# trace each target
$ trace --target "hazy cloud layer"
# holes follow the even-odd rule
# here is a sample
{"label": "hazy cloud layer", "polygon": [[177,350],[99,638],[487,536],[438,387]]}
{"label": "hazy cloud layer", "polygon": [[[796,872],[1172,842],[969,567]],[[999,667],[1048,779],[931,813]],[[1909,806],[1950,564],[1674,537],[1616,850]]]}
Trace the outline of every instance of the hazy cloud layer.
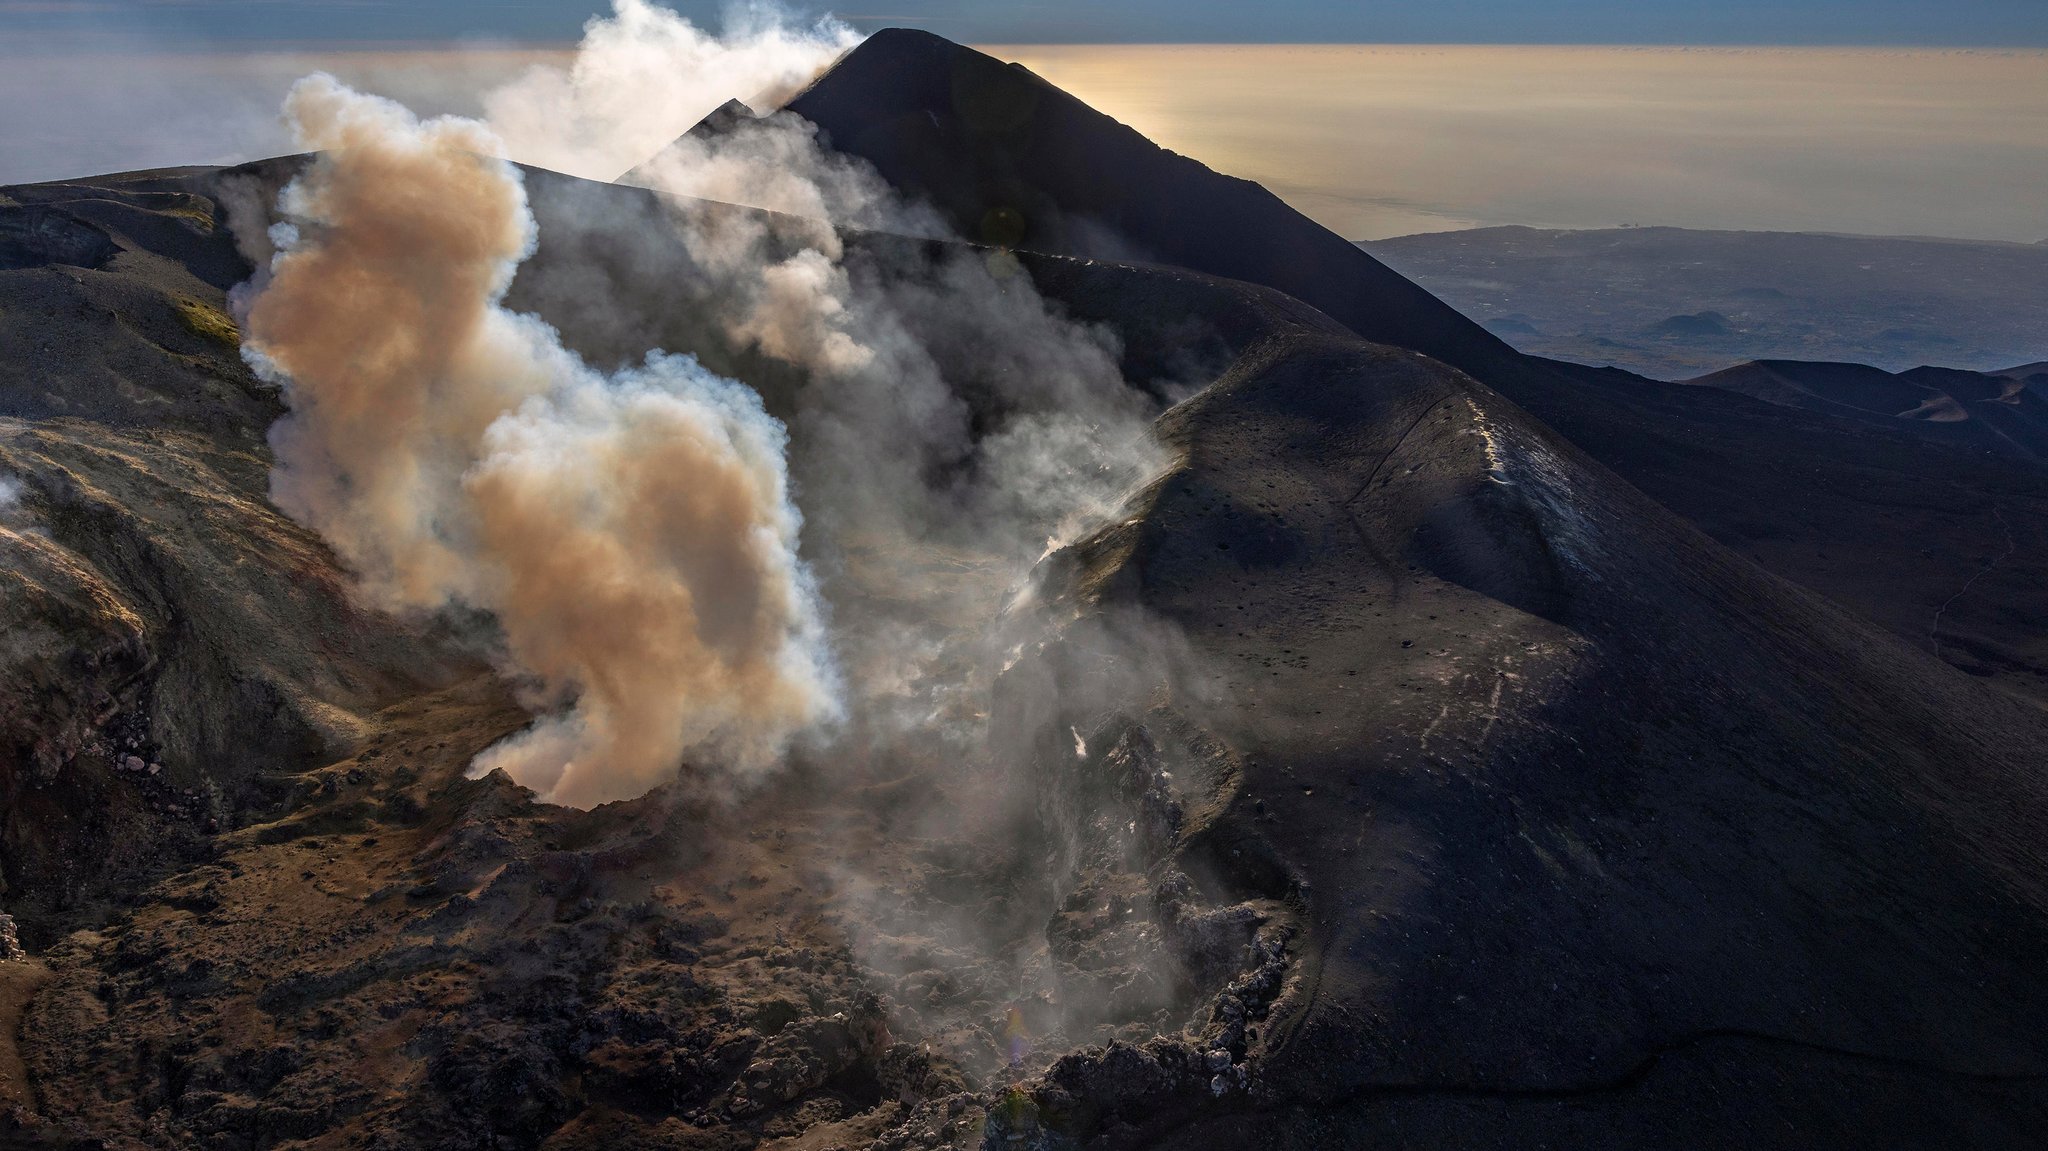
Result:
{"label": "hazy cloud layer", "polygon": [[[2048,174],[2048,54],[1916,50],[1271,46],[997,47],[1160,142],[1231,173],[1260,181],[1350,239],[1486,224],[1592,227],[1626,224],[1939,235],[2032,241],[2048,237],[2037,195]],[[612,99],[600,85],[577,91],[568,53],[479,48],[408,52],[23,54],[0,68],[0,177],[10,183],[168,164],[233,162],[281,152],[292,146],[275,108],[291,81],[315,68],[403,101],[421,113],[482,114],[483,94],[546,64],[559,82],[524,81],[527,96],[553,86],[592,112]],[[643,158],[610,143],[525,154],[515,137],[513,158],[621,171]],[[817,43],[838,43],[829,27],[789,35],[785,58],[812,58]],[[652,125],[604,137],[623,144],[667,139]],[[645,103],[651,112],[678,93],[673,83]]]}

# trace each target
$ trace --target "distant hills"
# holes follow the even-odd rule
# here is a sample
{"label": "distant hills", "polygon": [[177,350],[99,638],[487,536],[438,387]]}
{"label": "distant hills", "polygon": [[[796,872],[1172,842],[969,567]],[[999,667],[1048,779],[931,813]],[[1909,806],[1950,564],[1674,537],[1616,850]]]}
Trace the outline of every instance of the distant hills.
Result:
{"label": "distant hills", "polygon": [[1777,404],[1878,422],[1910,421],[1918,434],[2036,460],[2048,459],[2048,407],[2041,394],[2048,389],[2048,365],[2029,365],[1991,374],[1925,366],[1894,374],[1862,364],[1769,360],[1740,365],[1687,382],[1738,392]]}
{"label": "distant hills", "polygon": [[1525,352],[1628,370],[1663,379],[1684,378],[1758,359],[1850,361],[1895,371],[1928,364],[1988,371],[2048,356],[2048,245],[1799,233],[1711,231],[1658,227],[1571,231],[1496,227],[1367,241],[1360,246]]}

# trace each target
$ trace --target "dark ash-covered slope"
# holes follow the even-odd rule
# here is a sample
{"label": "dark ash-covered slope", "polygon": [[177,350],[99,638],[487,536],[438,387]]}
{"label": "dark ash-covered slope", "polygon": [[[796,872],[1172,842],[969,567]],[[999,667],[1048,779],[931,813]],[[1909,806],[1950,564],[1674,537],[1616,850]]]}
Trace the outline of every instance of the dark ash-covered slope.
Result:
{"label": "dark ash-covered slope", "polygon": [[2047,617],[2034,594],[2005,594],[2048,581],[2048,484],[2034,460],[1989,458],[1973,440],[1935,432],[1950,450],[1929,446],[1925,423],[1877,422],[1845,413],[1795,410],[1716,390],[1657,383],[1629,373],[1522,356],[1409,281],[1316,225],[1263,190],[1162,149],[1018,67],[918,31],[890,30],[872,36],[787,107],[818,124],[834,147],[869,160],[904,192],[929,198],[965,235],[1061,254],[1161,262],[1269,286],[1302,300],[1367,339],[1425,353],[1464,370],[1523,407],[1622,477],[1729,546],[2014,694],[2048,704],[2048,649],[2035,642]]}
{"label": "dark ash-covered slope", "polygon": [[1274,287],[1327,313],[1368,339],[1414,348],[1469,369],[1511,352],[1496,337],[1252,182],[1219,175],[1196,160],[1170,152],[1028,72],[921,31],[889,29],[874,34],[785,107],[823,128],[833,147],[865,159],[896,187],[931,200],[962,237],[981,242],[1080,256],[1171,264]]}
{"label": "dark ash-covered slope", "polygon": [[1108,1145],[1348,1147],[1393,1138],[1408,1146],[1890,1146],[2027,1144],[2048,1133],[2048,1051],[2037,1038],[2048,1000],[2036,991],[2048,921],[2039,832],[2048,813],[2040,713],[1979,686],[1711,543],[1481,385],[1426,359],[1309,327],[1270,332],[1163,423],[1181,458],[1128,523],[1073,551],[1067,592],[1082,621],[1012,677],[1061,684],[1068,706],[1044,725],[1040,756],[1059,757],[1065,731],[1103,731],[1103,661],[1117,659],[1117,621],[1137,609],[1171,622],[1195,653],[1183,675],[1134,692],[1128,713],[1154,726],[1194,725],[1229,750],[1237,784],[1227,810],[1172,865],[1294,903],[1301,919],[1285,989],[1250,1043],[1249,1114],[1180,1073],[1172,1049],[1077,1055],[1033,1091],[1041,1122],[1092,1131]]}

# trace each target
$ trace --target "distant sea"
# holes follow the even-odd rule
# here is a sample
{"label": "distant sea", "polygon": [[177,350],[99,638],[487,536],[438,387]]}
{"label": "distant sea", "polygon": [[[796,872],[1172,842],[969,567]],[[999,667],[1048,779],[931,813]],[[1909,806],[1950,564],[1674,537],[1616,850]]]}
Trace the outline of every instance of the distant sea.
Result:
{"label": "distant sea", "polygon": [[[1309,215],[1352,240],[1505,223],[1564,229],[1656,223],[1694,228],[1822,231],[2034,241],[2048,237],[2048,52],[1987,50],[1445,46],[1010,46],[983,49],[1022,64],[1165,145],[1228,173],[1260,181]],[[319,68],[428,112],[475,113],[478,93],[535,63],[567,60],[566,48],[369,46],[338,50],[80,54],[11,52],[0,67],[0,184],[165,165],[234,162],[289,150],[277,103],[293,78]]]}
{"label": "distant sea", "polygon": [[983,50],[1021,64],[1164,145],[1231,174],[1259,181],[1320,222],[1352,240],[1501,223],[1570,229],[1652,223],[1695,228],[1843,232],[2037,241],[2048,235],[2048,54],[2040,51],[1637,47],[1167,45],[1163,46],[992,46]]}

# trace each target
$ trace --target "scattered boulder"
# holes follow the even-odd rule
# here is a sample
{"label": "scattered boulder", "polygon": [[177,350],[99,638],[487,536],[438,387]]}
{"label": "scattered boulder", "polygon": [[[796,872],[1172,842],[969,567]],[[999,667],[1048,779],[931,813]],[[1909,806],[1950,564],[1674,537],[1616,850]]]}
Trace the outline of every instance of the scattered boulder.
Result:
{"label": "scattered boulder", "polygon": [[735,1094],[727,1108],[735,1116],[754,1115],[812,1093],[862,1062],[873,1062],[888,1042],[888,1030],[881,1017],[879,1001],[868,1001],[853,1015],[843,1012],[790,1024],[763,1044],[754,1061],[741,1073]]}

